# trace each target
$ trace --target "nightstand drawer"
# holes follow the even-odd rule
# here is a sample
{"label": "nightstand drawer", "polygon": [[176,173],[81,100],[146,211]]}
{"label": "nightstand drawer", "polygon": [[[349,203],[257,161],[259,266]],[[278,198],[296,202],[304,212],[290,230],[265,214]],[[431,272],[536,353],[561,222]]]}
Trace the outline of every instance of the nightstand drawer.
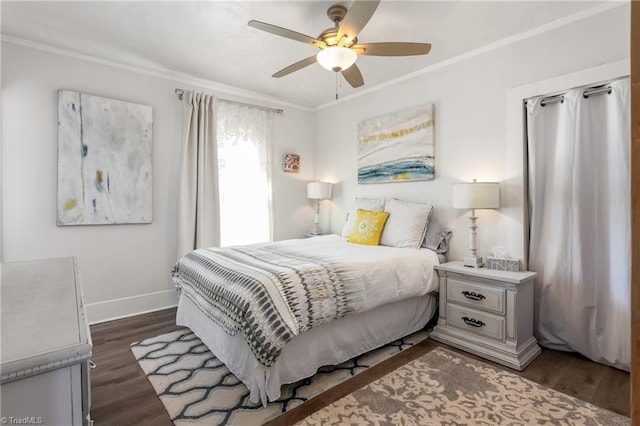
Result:
{"label": "nightstand drawer", "polygon": [[504,341],[505,329],[505,318],[503,317],[452,304],[447,304],[447,321],[450,325],[463,330],[501,341]]}
{"label": "nightstand drawer", "polygon": [[491,311],[500,314],[505,314],[505,291],[503,288],[493,287],[451,277],[448,279],[447,296],[448,300],[476,308]]}

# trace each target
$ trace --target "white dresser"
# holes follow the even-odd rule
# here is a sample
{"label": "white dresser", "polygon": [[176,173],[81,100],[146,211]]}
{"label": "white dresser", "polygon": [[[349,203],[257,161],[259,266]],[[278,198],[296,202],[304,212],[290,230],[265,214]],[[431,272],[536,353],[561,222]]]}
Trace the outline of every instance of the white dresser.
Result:
{"label": "white dresser", "polygon": [[436,266],[440,281],[439,320],[430,337],[436,340],[520,371],[542,352],[533,335],[533,287],[536,274],[532,272],[508,272],[482,268],[476,269],[463,266],[461,262],[450,262]]}
{"label": "white dresser", "polygon": [[86,317],[74,258],[58,258],[2,264],[0,289],[1,295],[1,328],[2,344],[0,370],[1,374],[1,415],[4,424],[80,425],[90,425],[89,408],[90,404],[89,359],[92,350],[90,333]]}

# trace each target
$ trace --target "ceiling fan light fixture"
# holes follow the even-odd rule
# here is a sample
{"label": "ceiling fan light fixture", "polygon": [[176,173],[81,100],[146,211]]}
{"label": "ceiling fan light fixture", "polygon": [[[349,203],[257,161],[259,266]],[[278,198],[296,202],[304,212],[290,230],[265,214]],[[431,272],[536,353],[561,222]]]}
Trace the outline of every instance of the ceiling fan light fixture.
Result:
{"label": "ceiling fan light fixture", "polygon": [[357,58],[357,54],[349,48],[337,46],[333,46],[322,50],[316,55],[316,59],[325,69],[336,72],[344,71],[354,64]]}

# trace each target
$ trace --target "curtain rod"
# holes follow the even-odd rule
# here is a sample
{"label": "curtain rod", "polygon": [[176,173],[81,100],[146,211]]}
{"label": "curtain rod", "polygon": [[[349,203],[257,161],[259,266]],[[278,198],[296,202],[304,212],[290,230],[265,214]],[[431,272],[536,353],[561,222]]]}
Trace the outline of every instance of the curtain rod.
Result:
{"label": "curtain rod", "polygon": [[[257,105],[246,103],[225,99],[220,98],[220,100],[231,103],[239,105],[246,106],[262,110],[273,112],[277,114],[283,114],[285,110],[280,109],[265,107]],[[179,100],[183,100],[184,90],[176,87],[175,92]]]}
{"label": "curtain rod", "polygon": [[589,88],[583,92],[583,98],[587,98],[591,95],[602,93],[612,94],[612,89],[610,85],[604,85],[602,86]]}
{"label": "curtain rod", "polygon": [[564,99],[564,95],[560,94],[562,95],[557,95],[545,98],[541,100],[540,105],[544,107],[545,106],[552,103],[556,103],[558,102],[563,103],[565,98]]}
{"label": "curtain rod", "polygon": [[[612,88],[610,84],[605,84],[603,85],[595,86],[586,88],[582,94],[585,99],[592,95],[603,93],[612,94]],[[564,96],[565,93],[554,95],[542,98],[539,104],[544,107],[546,105],[559,102],[562,103],[564,102]],[[524,102],[526,104],[528,100],[527,98]]]}

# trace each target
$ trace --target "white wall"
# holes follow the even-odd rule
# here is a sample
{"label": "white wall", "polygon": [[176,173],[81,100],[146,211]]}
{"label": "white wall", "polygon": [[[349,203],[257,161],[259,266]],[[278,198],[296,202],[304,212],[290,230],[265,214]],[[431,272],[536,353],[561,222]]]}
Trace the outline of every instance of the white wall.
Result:
{"label": "white wall", "polygon": [[[478,247],[480,255],[486,255],[492,246],[502,245],[519,258],[523,256],[523,220],[522,197],[523,173],[522,158],[514,165],[512,160],[513,144],[523,144],[522,138],[507,138],[507,96],[512,88],[629,57],[629,8],[627,4],[588,18],[473,56],[382,89],[373,91],[320,110],[316,119],[316,144],[316,172],[316,178],[335,182],[333,199],[324,208],[331,213],[323,217],[333,232],[339,232],[352,201],[357,196],[383,196],[428,201],[435,205],[435,219],[453,228],[454,232],[449,259],[461,259],[468,247],[468,212],[451,209],[451,184],[460,181],[501,181],[501,196],[503,207],[500,211],[478,211]],[[357,123],[362,120],[423,105],[434,102],[436,114],[436,177],[435,181],[358,185],[357,180]]]}
{"label": "white wall", "polygon": [[[182,107],[173,91],[177,87],[192,89],[189,85],[128,70],[4,42],[2,46],[2,207],[2,260],[6,262],[48,257],[77,256],[90,321],[94,322],[156,309],[175,304],[175,292],[170,277],[170,271],[177,257],[177,180],[180,154]],[[150,105],[153,109],[153,223],[145,225],[121,225],[61,227],[56,226],[57,150],[57,89],[69,89],[106,97]],[[313,158],[314,113],[285,106],[285,114],[275,117],[274,179],[275,239],[300,237],[307,231],[312,221],[312,205],[306,198],[306,182],[314,177]],[[301,173],[297,175],[285,174],[280,171],[279,158],[284,151],[301,154]],[[215,93],[223,98],[250,101],[222,93]],[[263,101],[254,103],[271,106]]]}
{"label": "white wall", "polygon": [[[4,42],[2,46],[2,220],[0,225],[2,261],[15,261],[46,257],[77,256],[91,322],[155,309],[175,303],[175,294],[168,274],[176,257],[177,185],[181,113],[181,105],[175,97],[174,87],[195,88],[180,82]],[[522,199],[512,195],[522,190],[522,166],[513,164],[508,154],[521,140],[507,137],[507,95],[513,88],[629,57],[629,8],[627,4],[597,15],[426,73],[409,80],[312,112],[285,106],[285,115],[275,118],[275,163],[285,151],[301,154],[303,171],[297,175],[283,174],[277,163],[274,172],[275,239],[299,237],[309,229],[312,221],[312,206],[305,196],[305,183],[314,178],[335,182],[333,200],[322,202],[322,227],[338,233],[354,196],[392,196],[417,200],[430,200],[436,207],[435,219],[455,229],[450,259],[462,258],[467,246],[467,212],[451,209],[451,183],[473,179],[502,181],[502,202],[512,203],[499,211],[480,211],[478,245],[482,256],[492,245],[504,245],[519,257],[522,253]],[[56,227],[57,143],[57,89],[67,89],[154,106],[154,143],[153,224],[144,225]],[[426,104],[436,104],[436,181],[426,182],[358,185],[356,180],[357,124],[361,120]],[[250,101],[231,94],[215,93],[225,98]]]}

